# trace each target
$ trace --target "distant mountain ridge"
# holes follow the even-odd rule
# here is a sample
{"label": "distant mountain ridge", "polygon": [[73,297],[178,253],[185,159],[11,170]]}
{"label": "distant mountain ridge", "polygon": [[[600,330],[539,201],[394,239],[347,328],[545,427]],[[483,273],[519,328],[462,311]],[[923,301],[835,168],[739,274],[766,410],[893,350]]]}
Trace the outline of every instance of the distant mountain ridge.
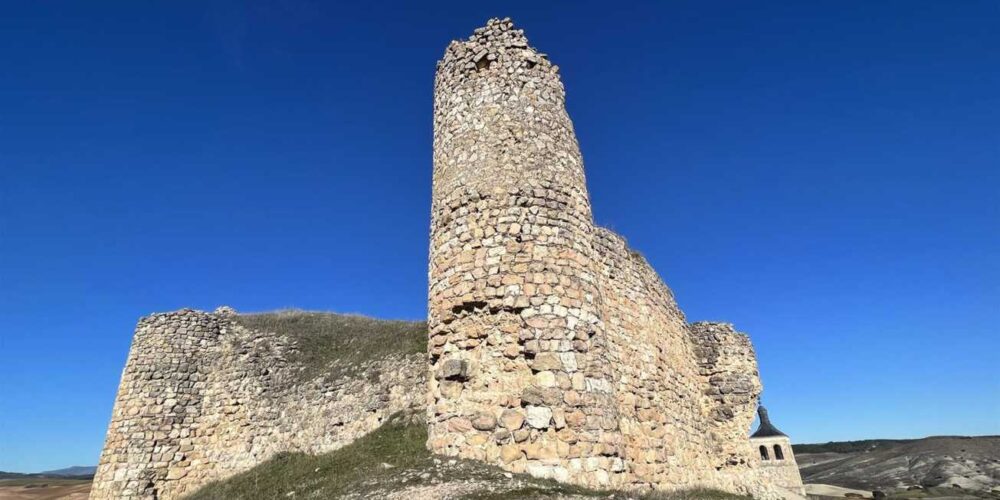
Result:
{"label": "distant mountain ridge", "polygon": [[967,436],[949,435],[944,435],[940,436],[929,436],[924,438],[904,439],[876,439],[819,443],[807,444],[793,444],[793,450],[795,454],[808,453],[847,453],[871,451],[908,443],[930,439],[938,439],[942,438],[963,439],[1000,438],[1000,435]]}
{"label": "distant mountain ridge", "polygon": [[0,479],[7,479],[30,478],[34,477],[41,478],[79,478],[83,479],[92,478],[96,472],[97,466],[72,466],[66,468],[35,473],[21,473],[0,471]]}
{"label": "distant mountain ridge", "polygon": [[46,476],[61,477],[93,476],[96,472],[97,466],[72,466],[66,468],[42,472],[38,474],[40,475]]}

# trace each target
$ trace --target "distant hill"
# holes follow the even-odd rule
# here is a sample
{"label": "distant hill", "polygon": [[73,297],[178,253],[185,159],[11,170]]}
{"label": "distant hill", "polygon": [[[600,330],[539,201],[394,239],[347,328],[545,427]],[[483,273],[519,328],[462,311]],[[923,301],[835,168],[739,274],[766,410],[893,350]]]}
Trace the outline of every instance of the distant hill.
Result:
{"label": "distant hill", "polygon": [[965,437],[961,436],[936,436],[921,439],[905,440],[871,440],[799,445],[793,447],[805,483],[819,483],[868,490],[888,490],[915,486],[960,488],[970,490],[989,490],[1000,487],[1000,436]]}
{"label": "distant hill", "polygon": [[916,439],[900,439],[896,440],[888,439],[873,439],[866,440],[835,442],[830,442],[818,444],[792,444],[793,451],[796,455],[808,453],[844,453],[863,452],[876,450],[911,442],[918,440]]}
{"label": "distant hill", "polygon": [[50,477],[70,477],[93,476],[96,472],[97,466],[70,466],[72,467],[42,472],[39,475]]}
{"label": "distant hill", "polygon": [[70,466],[72,467],[36,473],[21,473],[0,471],[0,479],[19,479],[42,478],[68,478],[89,479],[93,477],[96,472],[97,466]]}
{"label": "distant hill", "polygon": [[829,452],[838,453],[847,453],[873,451],[892,447],[898,445],[931,439],[981,439],[1000,438],[1000,436],[930,436],[930,437],[919,439],[878,439],[851,441],[835,442],[830,442],[819,444],[793,444],[793,450],[796,455],[806,453],[825,453]]}

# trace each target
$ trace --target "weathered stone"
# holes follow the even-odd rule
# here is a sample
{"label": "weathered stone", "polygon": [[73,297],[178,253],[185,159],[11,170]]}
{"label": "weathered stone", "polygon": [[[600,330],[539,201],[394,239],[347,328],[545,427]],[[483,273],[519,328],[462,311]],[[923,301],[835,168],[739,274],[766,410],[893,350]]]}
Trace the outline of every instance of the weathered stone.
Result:
{"label": "weathered stone", "polygon": [[559,459],[557,448],[555,442],[536,442],[538,441],[527,444],[523,447],[526,457],[530,460],[552,461]]}
{"label": "weathered stone", "polygon": [[543,429],[548,427],[552,418],[552,410],[546,407],[528,406],[526,409],[526,420],[529,425],[537,429]]}
{"label": "weathered stone", "polygon": [[519,443],[523,442],[529,438],[531,434],[528,429],[523,428],[513,432],[513,437],[515,442]]}
{"label": "weathered stone", "polygon": [[488,431],[492,430],[496,427],[497,423],[496,419],[492,414],[481,412],[471,421],[473,428],[482,431]]}
{"label": "weathered stone", "polygon": [[506,445],[501,447],[500,456],[501,460],[506,463],[513,462],[520,459],[524,456],[523,452],[519,446],[515,445]]}
{"label": "weathered stone", "polygon": [[557,386],[557,381],[556,377],[554,373],[550,371],[542,371],[534,374],[534,382],[538,387],[547,388],[551,388]]}
{"label": "weathered stone", "polygon": [[564,410],[558,408],[552,411],[552,421],[554,426],[557,430],[566,427],[566,416]]}
{"label": "weathered stone", "polygon": [[525,418],[521,412],[511,409],[506,409],[501,413],[500,420],[500,424],[505,428],[512,431],[515,430],[520,429],[524,422]]}
{"label": "weathered stone", "polygon": [[187,476],[189,471],[186,469],[171,469],[166,476],[166,480],[173,481],[182,479]]}
{"label": "weathered stone", "polygon": [[533,354],[538,353],[539,349],[539,340],[530,340],[524,343],[524,352],[528,354]]}
{"label": "weathered stone", "polygon": [[437,374],[437,379],[454,380],[466,380],[468,377],[468,361],[457,359],[448,359],[440,364]]}
{"label": "weathered stone", "polygon": [[444,380],[439,383],[439,389],[441,393],[447,397],[451,398],[455,398],[459,397],[463,389],[463,383],[461,382],[450,380]]}
{"label": "weathered stone", "polygon": [[561,370],[563,366],[559,356],[557,353],[546,352],[537,354],[531,362],[532,369],[536,371],[557,370]]}
{"label": "weathered stone", "polygon": [[544,388],[536,386],[530,386],[523,391],[521,395],[521,400],[524,404],[540,406],[543,405],[557,405],[560,401],[562,397],[560,391],[554,388]]}

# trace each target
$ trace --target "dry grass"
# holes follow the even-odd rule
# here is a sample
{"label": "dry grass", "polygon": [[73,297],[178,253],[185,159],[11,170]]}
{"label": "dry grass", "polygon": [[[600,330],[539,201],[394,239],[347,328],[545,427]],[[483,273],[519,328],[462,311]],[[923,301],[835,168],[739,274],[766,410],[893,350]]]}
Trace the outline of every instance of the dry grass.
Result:
{"label": "dry grass", "polygon": [[285,310],[273,312],[237,315],[233,319],[245,327],[284,335],[295,339],[299,349],[293,360],[302,363],[306,368],[301,374],[303,378],[310,378],[324,372],[336,377],[367,361],[381,359],[391,355],[422,354],[426,352],[427,334],[426,322],[413,321],[381,320],[363,316],[296,310]]}
{"label": "dry grass", "polygon": [[[650,500],[732,500],[744,498],[714,491],[701,490],[667,494],[642,495],[593,490],[520,475],[511,476],[498,468],[478,462],[436,457],[425,448],[427,437],[425,424],[412,418],[397,415],[379,429],[338,450],[321,455],[282,453],[244,473],[207,485],[190,496],[189,500],[259,500],[279,498],[336,498],[346,495],[356,498],[381,498],[390,493],[425,486],[431,487],[462,482],[475,487],[473,493],[466,492],[462,498],[484,500],[539,498],[600,498]],[[294,359],[306,366],[305,376],[314,376],[323,372],[335,377],[367,361],[398,355],[422,354],[426,352],[427,327],[425,322],[388,321],[359,316],[294,310],[238,315],[234,319],[245,327],[285,335],[294,339],[300,348]]]}
{"label": "dry grass", "polygon": [[496,500],[542,498],[589,498],[655,500],[735,500],[746,498],[715,491],[701,490],[666,494],[641,495],[595,490],[538,479],[523,475],[508,475],[498,468],[478,462],[433,456],[425,447],[427,437],[425,423],[397,415],[379,429],[338,450],[321,455],[294,453],[280,454],[250,470],[222,481],[211,483],[187,498],[191,500],[260,500],[280,498],[337,498],[349,494],[353,498],[382,498],[394,492],[401,492],[414,487],[437,486],[463,482],[478,486],[477,490],[460,497],[469,500]]}
{"label": "dry grass", "polygon": [[0,479],[0,500],[85,500],[89,495],[91,487],[91,480],[87,479],[59,478],[28,477],[13,479]]}

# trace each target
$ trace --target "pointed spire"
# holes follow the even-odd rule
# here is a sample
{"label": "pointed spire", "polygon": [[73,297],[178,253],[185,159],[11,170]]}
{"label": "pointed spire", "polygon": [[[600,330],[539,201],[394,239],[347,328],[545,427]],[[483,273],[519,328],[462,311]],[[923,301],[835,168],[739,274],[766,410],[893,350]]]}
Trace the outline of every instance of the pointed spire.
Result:
{"label": "pointed spire", "polygon": [[766,409],[763,405],[758,405],[758,413],[760,421],[757,431],[752,434],[750,438],[758,437],[787,436],[775,427],[770,421],[768,413]]}

